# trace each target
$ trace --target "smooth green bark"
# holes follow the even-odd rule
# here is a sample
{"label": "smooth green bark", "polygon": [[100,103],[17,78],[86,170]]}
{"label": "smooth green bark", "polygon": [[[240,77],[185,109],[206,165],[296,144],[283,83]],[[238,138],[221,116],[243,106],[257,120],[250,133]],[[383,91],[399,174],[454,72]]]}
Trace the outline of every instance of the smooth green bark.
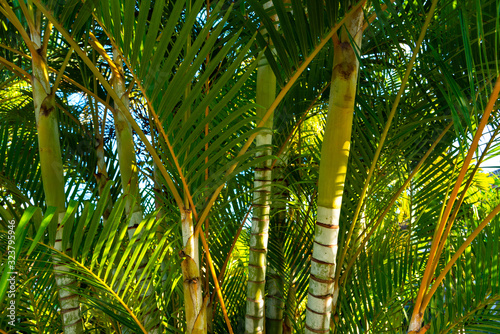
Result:
{"label": "smooth green bark", "polygon": [[198,238],[194,233],[194,227],[191,210],[185,209],[181,211],[181,218],[183,242],[184,247],[181,256],[182,260],[181,265],[183,277],[184,300],[186,323],[186,334],[200,334],[207,333],[206,312],[206,304],[203,299],[201,286],[202,282],[199,269],[199,243]]}
{"label": "smooth green bark", "polygon": [[[265,308],[264,304],[265,291],[266,263],[269,226],[271,185],[272,177],[271,167],[272,159],[261,162],[255,169],[254,192],[252,225],[251,229],[249,263],[248,267],[249,273],[248,279],[246,311],[245,333],[255,334],[264,332],[264,318]],[[263,107],[257,109],[257,116],[262,117],[274,100],[276,95],[276,79],[264,56],[259,62],[257,77],[257,86],[256,103]],[[269,156],[271,153],[273,117],[270,117],[256,138],[256,145],[259,150],[258,156]]]}
{"label": "smooth green bark", "polygon": [[[272,226],[272,231],[271,238],[276,238],[280,248],[280,253],[274,255],[280,257],[277,263],[284,263],[283,252],[283,243],[282,236],[285,231],[287,215],[287,208],[286,204],[289,194],[286,188],[286,183],[284,179],[284,169],[288,162],[288,153],[286,149],[278,160],[272,171],[274,184],[272,194],[271,204]],[[266,318],[265,323],[266,333],[270,333],[283,334],[283,323],[284,309],[285,305],[284,300],[284,287],[285,283],[281,275],[270,266],[267,271],[266,283],[268,292],[265,304],[266,308]]]}
{"label": "smooth green bark", "polygon": [[[143,218],[143,213],[140,204],[140,196],[138,182],[138,171],[133,134],[131,125],[123,115],[116,103],[113,111],[113,115],[117,141],[117,149],[122,187],[126,197],[125,208],[126,213],[129,219],[128,228],[128,234],[131,240]],[[124,105],[129,109],[130,103],[128,93],[126,88],[122,62],[117,49],[113,46],[113,60],[115,69],[112,80],[113,89],[120,98]],[[145,305],[149,310],[143,320],[146,328],[149,334],[153,334],[160,333],[160,321],[156,318],[158,311],[156,306]],[[145,286],[146,290],[141,298],[146,298],[154,293],[150,276],[144,275],[138,284]],[[138,278],[142,276],[142,271],[148,261],[144,258],[135,276]],[[125,328],[123,332],[128,332]]]}
{"label": "smooth green bark", "polygon": [[[48,76],[48,71],[46,59],[46,50],[43,49],[40,32],[40,24],[37,24],[38,31],[31,31],[31,38],[38,52],[32,55],[32,65],[33,73],[32,78],[33,96],[39,147],[41,172],[46,204],[57,208],[54,224],[57,224],[56,240],[54,246],[57,251],[66,252],[62,247],[63,226],[60,226],[65,213],[65,199],[63,166],[62,162],[55,96],[51,89]],[[83,333],[83,329],[78,296],[73,292],[76,284],[74,277],[66,273],[71,269],[60,263],[59,258],[54,258],[55,281],[57,286],[62,319],[63,330],[65,334],[74,334]]]}
{"label": "smooth green bark", "polygon": [[349,34],[358,48],[361,44],[363,17],[363,12],[361,7],[348,18],[342,31],[340,40],[335,41],[334,60],[327,121],[321,153],[321,159],[318,186],[318,207],[311,267],[310,282],[306,312],[306,334],[329,333],[331,315],[332,297],[339,291],[334,291],[334,280],[336,267],[337,245],[339,226],[339,220],[350,148],[352,124],[356,91],[357,76],[359,65],[355,51],[351,44]]}
{"label": "smooth green bark", "polygon": [[[138,172],[132,128],[130,124],[123,115],[116,104],[113,113],[114,123],[116,132],[117,148],[121,180],[124,193],[127,197],[126,201],[125,210],[130,219],[128,234],[131,239],[136,229],[142,220],[142,211],[140,206],[140,202],[138,182]],[[113,47],[113,54],[114,64],[117,70],[113,74],[112,82],[114,90],[128,109],[130,104],[128,93],[125,85],[125,81],[122,63],[119,57],[119,52]]]}

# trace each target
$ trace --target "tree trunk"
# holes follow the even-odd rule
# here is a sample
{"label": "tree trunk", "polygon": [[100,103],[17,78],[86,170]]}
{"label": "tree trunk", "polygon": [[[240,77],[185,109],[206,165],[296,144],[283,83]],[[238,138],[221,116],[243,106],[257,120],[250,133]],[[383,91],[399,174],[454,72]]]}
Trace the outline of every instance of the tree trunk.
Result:
{"label": "tree trunk", "polygon": [[[32,77],[33,97],[37,128],[42,180],[47,206],[57,207],[57,213],[52,223],[57,225],[57,229],[54,247],[57,251],[65,252],[62,247],[63,226],[60,225],[65,214],[65,187],[56,107],[55,102],[55,92],[52,92],[49,81],[46,59],[46,52],[42,45],[40,31],[40,22],[36,25],[37,31],[31,31],[31,39],[37,49],[37,53],[32,54],[32,65],[33,73]],[[63,330],[65,334],[83,333],[83,329],[78,296],[74,291],[76,282],[73,276],[65,274],[71,270],[59,261],[58,257],[54,257],[55,280],[58,292],[61,311]]]}
{"label": "tree trunk", "polygon": [[199,243],[198,238],[194,233],[194,227],[192,217],[192,213],[190,209],[182,209],[181,216],[183,243],[184,248],[180,253],[182,260],[181,265],[183,276],[184,301],[186,320],[186,334],[202,334],[207,333],[206,312],[206,304],[203,299],[201,286],[202,282],[200,275],[199,264]]}
{"label": "tree trunk", "polygon": [[[138,184],[138,171],[132,129],[129,123],[120,111],[118,106],[115,103],[115,110],[113,110],[113,115],[116,133],[119,164],[122,185],[124,193],[127,197],[125,206],[126,214],[130,217],[128,233],[131,239],[136,229],[142,220],[142,211],[140,205],[140,198]],[[124,104],[128,109],[130,104],[127,89],[126,91],[125,81],[122,63],[119,57],[119,52],[113,47],[113,60],[118,71],[113,74],[112,82],[114,90]]]}
{"label": "tree trunk", "polygon": [[356,90],[357,75],[359,64],[354,50],[349,39],[349,33],[358,49],[361,45],[363,18],[363,11],[361,8],[352,13],[341,33],[341,39],[335,41],[334,58],[328,115],[321,153],[321,160],[318,184],[318,204],[309,289],[306,316],[306,334],[329,333],[333,293],[339,293],[333,291],[336,266],[337,246],[340,214],[350,146],[352,123]]}
{"label": "tree trunk", "polygon": [[[121,112],[115,102],[115,110],[113,110],[113,115],[116,133],[120,173],[123,191],[126,197],[125,202],[125,210],[129,219],[128,233],[129,239],[132,239],[133,235],[143,219],[138,182],[138,170],[132,129],[130,124]],[[113,75],[112,82],[113,88],[127,109],[130,104],[128,93],[126,88],[122,62],[120,59],[118,50],[113,46],[113,61],[117,70]],[[156,305],[145,305],[148,309],[143,319],[145,326],[150,334],[160,333],[160,321],[156,318],[158,314]],[[154,293],[153,287],[150,283],[151,277],[145,275],[138,284],[148,287],[141,298],[143,299],[148,297]],[[136,279],[141,277],[143,268],[147,265],[147,259],[144,258],[136,273]]]}
{"label": "tree trunk", "polygon": [[[256,334],[264,332],[264,304],[267,248],[269,224],[271,183],[272,178],[271,167],[272,160],[268,159],[258,165],[255,170],[253,212],[250,242],[250,249],[248,270],[249,270],[248,278],[246,312],[245,333]],[[274,100],[276,95],[276,79],[266,59],[263,56],[260,61],[257,76],[257,88],[256,103],[263,107],[257,109],[257,116],[262,117]],[[273,117],[270,117],[264,126],[266,128],[261,130],[256,137],[256,145],[259,150],[258,156],[267,156],[271,154],[272,134]]]}

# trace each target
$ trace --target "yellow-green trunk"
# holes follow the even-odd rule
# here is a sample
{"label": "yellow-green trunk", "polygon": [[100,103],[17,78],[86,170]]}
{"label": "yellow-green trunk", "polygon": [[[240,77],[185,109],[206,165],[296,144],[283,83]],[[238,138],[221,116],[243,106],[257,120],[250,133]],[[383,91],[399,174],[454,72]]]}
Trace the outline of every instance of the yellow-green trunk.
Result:
{"label": "yellow-green trunk", "polygon": [[[34,107],[35,111],[43,188],[47,206],[57,207],[57,213],[52,223],[57,225],[57,229],[54,248],[63,253],[62,244],[63,227],[59,226],[65,214],[65,203],[64,178],[56,107],[55,102],[55,96],[51,89],[49,82],[45,52],[42,50],[39,32],[33,31],[31,35],[34,43],[40,52],[32,55],[32,65],[33,73],[32,80]],[[58,292],[61,311],[63,330],[65,334],[83,333],[83,329],[78,297],[71,288],[75,288],[75,279],[71,276],[63,273],[70,271],[68,267],[59,264],[58,260],[54,259],[55,280]]]}
{"label": "yellow-green trunk", "polygon": [[[130,124],[119,110],[117,104],[113,113],[116,134],[118,158],[122,185],[124,192],[127,196],[125,209],[127,214],[130,218],[129,227],[129,237],[131,237],[142,220],[142,211],[140,205],[140,201],[138,183],[138,172],[133,135],[132,129]],[[119,57],[119,52],[113,47],[113,57],[115,65],[118,70],[113,75],[112,82],[114,90],[128,109],[129,107],[129,99],[125,84],[125,81],[122,63]]]}
{"label": "yellow-green trunk", "polygon": [[[270,238],[275,238],[279,248],[278,254],[274,256],[279,256],[278,263],[284,263],[283,252],[284,245],[282,237],[285,234],[287,214],[286,205],[289,195],[286,189],[286,183],[284,179],[284,169],[288,161],[287,157],[288,153],[286,149],[278,160],[272,171],[273,175],[273,188],[271,202],[271,215],[273,218]],[[266,307],[266,318],[265,323],[266,333],[270,333],[283,334],[283,319],[285,303],[284,302],[284,288],[285,282],[282,276],[271,267],[268,267],[266,280],[268,293],[265,303]]]}
{"label": "yellow-green trunk", "polygon": [[[246,310],[245,333],[264,333],[264,314],[265,310],[264,299],[265,292],[266,262],[269,224],[271,183],[272,178],[271,169],[271,159],[268,159],[258,165],[255,169],[255,179],[254,184],[255,188],[253,203],[253,212],[250,242],[249,264],[248,267],[249,273],[248,278]],[[257,109],[257,116],[262,117],[274,100],[276,95],[276,79],[264,56],[259,62],[259,66],[257,76],[257,88],[256,103],[263,107]],[[256,145],[259,150],[258,156],[267,156],[271,154],[272,134],[273,117],[270,117],[256,138]]]}
{"label": "yellow-green trunk", "polygon": [[199,267],[199,256],[198,237],[195,236],[191,210],[185,209],[181,211],[181,218],[183,242],[184,249],[181,253],[182,260],[181,265],[183,277],[184,301],[186,320],[186,334],[202,334],[207,333],[206,314],[206,303],[203,299],[201,286],[202,284]]}
{"label": "yellow-green trunk", "polygon": [[306,316],[306,333],[328,333],[330,324],[332,300],[333,291],[336,266],[337,246],[340,213],[350,147],[352,124],[356,91],[357,74],[359,66],[355,52],[350,42],[349,33],[359,49],[361,44],[363,17],[363,12],[360,8],[348,18],[342,31],[340,41],[335,41],[334,60],[327,121],[321,153],[321,159],[318,186],[318,207],[314,241]]}
{"label": "yellow-green trunk", "polygon": [[[129,219],[128,233],[130,240],[144,217],[143,216],[140,200],[141,201],[138,184],[138,172],[132,128],[130,124],[119,109],[118,105],[115,102],[115,108],[113,115],[116,134],[120,173],[123,191],[126,197],[125,208],[126,213]],[[128,93],[126,88],[122,62],[120,59],[118,50],[113,47],[113,57],[114,65],[117,69],[113,74],[112,82],[114,90],[127,109],[130,104]],[[149,334],[155,334],[160,332],[160,324],[158,310],[155,305],[144,305],[151,309],[142,320]],[[137,285],[148,287],[140,299],[148,298],[154,292],[151,282],[151,277],[144,275],[141,281],[137,281]],[[146,265],[148,260],[144,259],[136,273],[136,278],[142,277],[142,268]],[[124,329],[124,333],[128,333],[128,329]]]}

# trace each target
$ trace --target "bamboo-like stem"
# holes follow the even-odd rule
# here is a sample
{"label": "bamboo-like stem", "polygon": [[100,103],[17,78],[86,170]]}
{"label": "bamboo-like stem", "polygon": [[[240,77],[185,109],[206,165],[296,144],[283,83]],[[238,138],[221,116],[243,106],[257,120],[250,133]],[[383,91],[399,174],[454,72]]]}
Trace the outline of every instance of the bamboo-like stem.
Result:
{"label": "bamboo-like stem", "polygon": [[[359,65],[355,48],[359,51],[361,44],[364,15],[362,8],[358,8],[355,12],[351,13],[341,34],[340,40],[334,37],[334,60],[327,121],[321,152],[321,159],[318,183],[318,209],[314,240],[306,315],[305,333],[328,333],[330,325],[332,301],[332,294],[339,292],[333,291],[336,266],[337,246],[340,213],[350,147],[352,124],[357,83],[357,76]],[[352,36],[353,46],[348,40]]]}
{"label": "bamboo-like stem", "polygon": [[[120,111],[120,106],[115,102],[115,109],[112,109],[116,133],[117,148],[122,186],[125,197],[125,212],[129,218],[128,229],[128,233],[129,239],[132,239],[143,218],[143,214],[140,202],[140,197],[138,181],[139,177],[138,172],[132,128],[130,124]],[[116,47],[113,47],[113,61],[109,60],[114,66],[113,76],[111,80],[114,91],[124,105],[129,111],[130,105],[128,91],[125,84],[125,80],[122,62]],[[136,273],[137,283],[148,287],[140,298],[143,299],[154,293],[151,283],[151,277],[142,275],[143,268],[146,264],[148,260],[144,259]],[[150,311],[145,314],[144,321],[145,325],[148,329],[148,333],[160,333],[159,328],[160,324],[159,320],[154,318],[157,314],[157,308],[153,306]],[[138,279],[142,276],[142,280]]]}
{"label": "bamboo-like stem", "polygon": [[[435,273],[432,269],[434,268],[433,262],[440,257],[439,249],[439,245],[443,237],[445,238],[448,236],[443,234],[457,196],[470,163],[477,148],[484,129],[487,124],[493,108],[500,92],[500,76],[498,76],[494,87],[488,102],[469,149],[454,187],[447,202],[446,208],[440,220],[434,236],[427,264],[414,307],[408,331],[408,333],[417,333],[420,329],[426,305],[423,304],[424,296],[429,296],[427,292],[431,280],[431,276]],[[453,220],[448,223],[453,225]]]}
{"label": "bamboo-like stem", "polygon": [[[288,163],[288,153],[285,148],[282,157],[279,158],[279,162],[273,169],[273,188],[271,204],[271,222],[272,224],[270,237],[275,238],[279,246],[279,253],[274,255],[279,257],[278,263],[284,263],[283,252],[284,244],[282,236],[285,230],[287,217],[286,204],[289,195],[286,186],[284,170]],[[266,333],[270,333],[283,334],[283,319],[285,303],[284,302],[284,287],[285,283],[282,276],[279,271],[270,266],[267,273],[266,281],[268,288],[268,293],[266,301],[266,319],[265,321]]]}
{"label": "bamboo-like stem", "polygon": [[283,331],[283,311],[284,307],[283,292],[283,280],[281,276],[270,266],[267,271],[266,279],[266,283],[268,287],[268,292],[265,304],[266,310],[265,317],[266,315],[265,323],[266,333],[272,333],[281,334]]}
{"label": "bamboo-like stem", "polygon": [[[434,0],[422,28],[411,58],[408,64],[398,92],[395,99],[379,142],[366,179],[359,199],[356,207],[351,226],[350,228],[344,244],[344,248],[340,256],[339,265],[337,269],[335,280],[338,281],[340,274],[340,270],[343,266],[344,261],[353,232],[362,207],[367,194],[368,187],[375,170],[381,151],[383,147],[400,101],[405,91],[406,86],[414,64],[432,17],[437,4],[437,0]],[[371,16],[368,20],[373,20]]]}
{"label": "bamboo-like stem", "polygon": [[294,281],[292,276],[292,278],[288,284],[287,294],[286,298],[287,300],[286,304],[287,306],[287,310],[285,318],[283,324],[283,334],[290,334],[294,333],[293,328],[295,321],[298,317],[297,312],[297,289]]}
{"label": "bamboo-like stem", "polygon": [[202,284],[199,268],[199,262],[198,237],[194,232],[194,228],[191,210],[184,208],[181,212],[181,218],[183,242],[183,248],[181,255],[182,260],[181,265],[183,277],[184,297],[184,302],[186,318],[186,333],[190,334],[207,333],[206,318],[206,305],[203,298],[201,286]]}
{"label": "bamboo-like stem", "polygon": [[[250,240],[246,312],[245,321],[245,333],[255,334],[264,332],[265,284],[267,261],[267,249],[269,226],[271,185],[272,177],[271,167],[272,159],[267,159],[257,165],[255,169],[253,212]],[[263,55],[259,62],[257,73],[257,84],[256,103],[261,106],[257,110],[257,117],[262,118],[276,97],[276,78],[266,59]],[[256,136],[256,147],[259,151],[257,156],[271,156],[273,117],[271,116],[266,121],[263,127]]]}
{"label": "bamboo-like stem", "polygon": [[[138,172],[133,135],[131,125],[119,110],[118,106],[115,101],[115,109],[112,109],[116,133],[117,148],[122,186],[126,199],[125,209],[126,213],[130,218],[128,232],[131,239],[136,229],[142,220],[142,211],[139,204],[140,202],[138,182]],[[126,93],[125,80],[120,59],[115,48],[113,50],[113,62],[116,68],[113,74],[111,81],[115,92],[127,109],[131,108],[130,107],[129,97]]]}
{"label": "bamboo-like stem", "polygon": [[[46,53],[42,49],[40,30],[40,22],[30,30],[32,42],[38,52],[32,53],[32,66],[33,72],[32,77],[33,97],[38,135],[38,142],[43,185],[47,206],[57,207],[57,213],[52,223],[57,224],[57,229],[54,247],[57,251],[65,252],[62,247],[63,226],[60,225],[65,214],[65,186],[58,125],[55,95],[50,86],[46,60]],[[75,278],[68,274],[70,270],[66,265],[62,264],[60,258],[54,257],[55,282],[57,286],[61,311],[63,330],[65,334],[83,333],[83,328],[78,295],[74,293],[75,285]],[[50,30],[45,32],[50,34]]]}

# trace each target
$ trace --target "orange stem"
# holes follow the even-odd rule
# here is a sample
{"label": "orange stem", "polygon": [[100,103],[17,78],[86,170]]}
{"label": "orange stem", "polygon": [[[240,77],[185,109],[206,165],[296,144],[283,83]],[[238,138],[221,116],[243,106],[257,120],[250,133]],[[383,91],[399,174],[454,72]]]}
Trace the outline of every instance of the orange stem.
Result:
{"label": "orange stem", "polygon": [[414,308],[412,318],[417,316],[420,313],[424,314],[425,308],[422,308],[422,302],[433,272],[431,271],[433,267],[432,262],[440,257],[440,253],[437,253],[439,242],[441,239],[452,208],[463,180],[467,171],[485,127],[486,126],[497,98],[500,91],[500,76],[498,76],[494,87],[480,123],[475,134],[472,142],[469,148],[468,153],[465,159],[454,188],[447,203],[447,205],[443,215],[439,223],[437,232],[433,240],[427,264]]}

